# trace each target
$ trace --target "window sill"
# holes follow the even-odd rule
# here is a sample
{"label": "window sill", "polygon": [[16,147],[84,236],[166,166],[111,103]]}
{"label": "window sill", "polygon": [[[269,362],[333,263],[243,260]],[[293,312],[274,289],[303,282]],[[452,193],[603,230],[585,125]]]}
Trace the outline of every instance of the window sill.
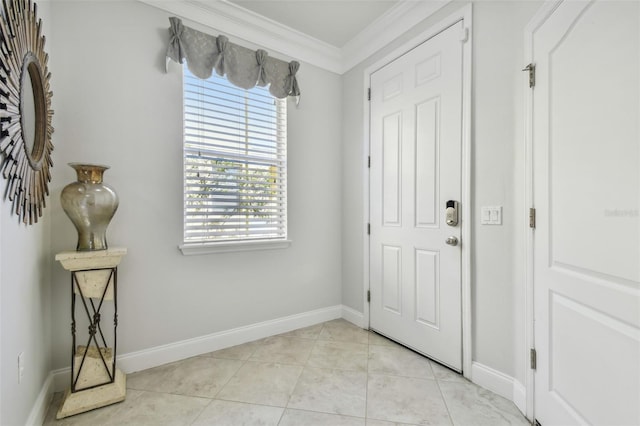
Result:
{"label": "window sill", "polygon": [[234,252],[263,250],[280,249],[288,248],[291,244],[292,240],[265,240],[263,241],[248,241],[236,242],[214,243],[185,243],[178,246],[184,256]]}

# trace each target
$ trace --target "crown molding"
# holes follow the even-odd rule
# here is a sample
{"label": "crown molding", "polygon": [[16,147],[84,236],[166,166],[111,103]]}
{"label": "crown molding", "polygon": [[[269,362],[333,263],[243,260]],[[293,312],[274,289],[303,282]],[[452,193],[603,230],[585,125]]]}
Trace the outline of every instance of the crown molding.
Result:
{"label": "crown molding", "polygon": [[342,73],[346,72],[403,34],[408,30],[452,1],[453,0],[434,0],[428,1],[402,0],[366,27],[341,48],[342,60]]}
{"label": "crown molding", "polygon": [[238,38],[295,59],[338,74],[343,74],[402,34],[408,29],[429,16],[452,0],[438,0],[428,1],[402,0],[373,22],[341,48],[334,46],[225,0],[212,1],[196,0],[137,0],[139,1],[232,37]]}

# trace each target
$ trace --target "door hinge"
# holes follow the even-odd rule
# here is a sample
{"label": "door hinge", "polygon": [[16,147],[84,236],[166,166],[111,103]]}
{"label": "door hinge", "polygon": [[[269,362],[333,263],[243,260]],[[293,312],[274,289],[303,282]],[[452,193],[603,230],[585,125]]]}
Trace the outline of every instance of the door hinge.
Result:
{"label": "door hinge", "polygon": [[371,233],[371,227],[369,222],[367,225],[367,234],[370,235]]}
{"label": "door hinge", "polygon": [[468,28],[462,28],[461,32],[460,33],[460,41],[463,43],[467,42],[469,37],[469,32]]}
{"label": "door hinge", "polygon": [[535,349],[533,348],[531,349],[530,350],[530,367],[531,369],[536,370],[537,364],[537,354]]}
{"label": "door hinge", "polygon": [[367,293],[367,302],[370,302],[371,296],[370,290],[368,290]]}
{"label": "door hinge", "polygon": [[368,168],[371,168],[371,158],[372,157],[368,156]]}
{"label": "door hinge", "polygon": [[529,211],[529,224],[530,228],[535,229],[536,227],[536,209],[534,208],[530,208]]}
{"label": "door hinge", "polygon": [[371,98],[371,88],[368,88],[367,94],[367,98],[370,102]]}
{"label": "door hinge", "polygon": [[529,87],[531,88],[535,87],[535,68],[536,68],[535,64],[531,63],[525,67],[522,71],[528,71],[529,73]]}

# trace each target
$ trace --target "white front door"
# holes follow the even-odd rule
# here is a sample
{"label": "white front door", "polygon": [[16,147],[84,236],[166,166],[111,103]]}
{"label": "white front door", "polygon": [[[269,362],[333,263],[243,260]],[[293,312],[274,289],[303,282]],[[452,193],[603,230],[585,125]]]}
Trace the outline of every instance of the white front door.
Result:
{"label": "white front door", "polygon": [[447,201],[461,201],[461,162],[462,118],[463,22],[458,22],[371,75],[370,134],[371,169],[370,174],[370,328],[459,371],[462,367],[461,326],[461,247],[461,224],[450,226],[446,224],[445,213]]}
{"label": "white front door", "polygon": [[560,424],[640,425],[640,79],[640,3],[635,1],[564,1],[533,34],[533,57],[536,68],[536,82],[533,91],[533,195],[537,216],[533,239],[535,344],[537,351],[537,369],[535,373],[535,417],[544,426]]}

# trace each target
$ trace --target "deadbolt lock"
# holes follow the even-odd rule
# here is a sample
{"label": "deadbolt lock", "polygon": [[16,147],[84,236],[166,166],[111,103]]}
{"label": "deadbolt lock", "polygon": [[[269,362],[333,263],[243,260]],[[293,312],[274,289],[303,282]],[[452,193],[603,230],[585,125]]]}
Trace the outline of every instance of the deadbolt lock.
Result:
{"label": "deadbolt lock", "polygon": [[448,226],[454,227],[458,225],[458,202],[453,200],[446,201],[446,222]]}

